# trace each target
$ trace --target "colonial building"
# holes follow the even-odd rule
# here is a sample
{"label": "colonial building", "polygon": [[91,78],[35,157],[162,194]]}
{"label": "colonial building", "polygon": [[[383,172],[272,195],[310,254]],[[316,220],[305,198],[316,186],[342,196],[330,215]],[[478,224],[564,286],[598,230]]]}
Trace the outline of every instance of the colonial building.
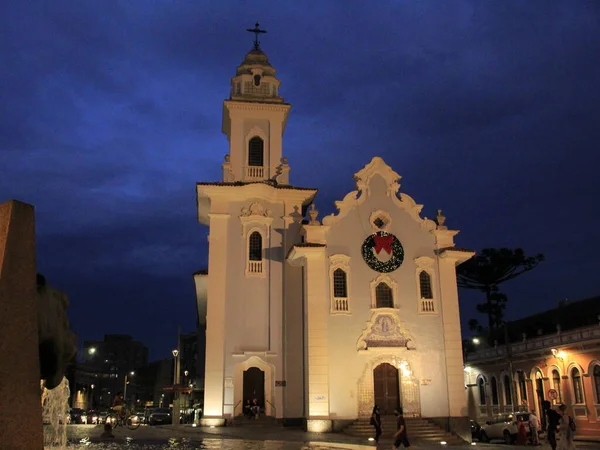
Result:
{"label": "colonial building", "polygon": [[542,402],[547,399],[555,406],[562,403],[567,406],[567,413],[575,419],[577,426],[577,436],[600,436],[600,296],[576,302],[563,302],[556,308],[508,324],[507,343],[500,342],[492,346],[484,346],[482,338],[480,348],[466,354],[465,379],[467,400],[471,418],[483,422],[496,415],[516,411],[532,411],[545,422],[542,412]]}
{"label": "colonial building", "polygon": [[407,415],[443,419],[457,431],[469,429],[463,379],[463,359],[455,267],[475,253],[455,247],[454,236],[459,232],[446,227],[440,211],[436,222],[420,216],[421,206],[399,189],[400,176],[376,156],[354,175],[357,188],[335,204],[338,212],[319,220],[314,201],[318,190],[289,184],[290,167],[283,153],[283,135],[291,106],[280,96],[280,82],[265,53],[256,46],[244,58],[231,81],[230,98],[223,103],[223,131],[229,142],[229,153],[224,157],[222,181],[197,183],[197,207],[199,223],[210,227],[208,270],[195,273],[199,315],[206,315],[206,351],[204,424],[221,425],[226,419],[242,414],[245,401],[257,397],[269,417],[306,420],[308,430],[323,431],[341,427],[361,417],[369,416],[375,403],[388,415],[400,404]]}

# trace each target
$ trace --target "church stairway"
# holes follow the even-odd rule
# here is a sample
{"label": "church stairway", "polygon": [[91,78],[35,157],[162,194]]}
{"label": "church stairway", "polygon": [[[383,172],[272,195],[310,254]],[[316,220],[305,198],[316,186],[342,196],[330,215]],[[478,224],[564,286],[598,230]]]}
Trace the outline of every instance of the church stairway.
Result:
{"label": "church stairway", "polygon": [[[409,440],[412,442],[433,443],[439,443],[444,440],[448,445],[457,445],[464,444],[463,440],[457,436],[444,430],[437,425],[423,418],[411,418],[405,417]],[[344,433],[353,436],[370,437],[374,437],[374,428],[369,422],[370,418],[362,418],[357,420],[351,425],[344,429]],[[396,416],[381,416],[383,434],[382,439],[391,439],[396,430]]]}

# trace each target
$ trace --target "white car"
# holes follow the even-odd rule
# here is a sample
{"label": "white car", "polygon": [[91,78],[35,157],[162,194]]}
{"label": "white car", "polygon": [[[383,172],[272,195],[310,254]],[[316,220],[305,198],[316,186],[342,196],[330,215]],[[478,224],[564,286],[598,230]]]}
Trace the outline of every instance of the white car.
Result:
{"label": "white car", "polygon": [[480,437],[480,442],[489,442],[490,440],[501,439],[508,444],[513,444],[516,440],[518,429],[518,420],[520,419],[524,421],[528,436],[530,436],[529,423],[529,413],[516,413],[515,415],[511,414],[503,414],[495,417],[487,421],[481,426]]}

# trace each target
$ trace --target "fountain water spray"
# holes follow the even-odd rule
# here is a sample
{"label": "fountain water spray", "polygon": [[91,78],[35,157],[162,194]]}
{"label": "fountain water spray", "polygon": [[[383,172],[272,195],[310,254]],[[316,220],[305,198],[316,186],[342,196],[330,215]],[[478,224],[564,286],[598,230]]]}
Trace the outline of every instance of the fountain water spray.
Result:
{"label": "fountain water spray", "polygon": [[44,449],[62,449],[66,448],[67,440],[67,424],[70,419],[69,412],[69,399],[70,393],[69,382],[65,376],[56,388],[49,390],[42,385],[42,392],[41,396],[43,421],[44,425]]}

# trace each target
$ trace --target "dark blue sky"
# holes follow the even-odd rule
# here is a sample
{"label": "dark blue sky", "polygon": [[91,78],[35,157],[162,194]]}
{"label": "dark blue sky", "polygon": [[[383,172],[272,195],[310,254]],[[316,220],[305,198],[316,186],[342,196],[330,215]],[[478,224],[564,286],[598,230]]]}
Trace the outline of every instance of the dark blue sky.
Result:
{"label": "dark blue sky", "polygon": [[[282,81],[281,94],[294,106],[283,142],[292,170],[292,184],[320,188],[316,204],[322,215],[333,212],[333,203],[354,188],[352,175],[377,154],[403,176],[401,189],[425,205],[423,215],[434,218],[437,207],[443,209],[449,227],[460,229],[457,245],[470,248],[522,246],[528,254],[544,252],[548,260],[536,270],[506,285],[509,317],[513,318],[554,306],[562,298],[576,299],[599,294],[596,231],[600,218],[598,181],[600,129],[600,3],[596,1],[382,1],[374,2],[146,1],[8,1],[0,17],[0,171],[0,201],[14,198],[36,205],[39,269],[53,285],[69,293],[71,326],[83,338],[101,338],[104,333],[129,333],[150,346],[152,357],[166,356],[176,340],[177,324],[190,331],[195,325],[195,300],[191,273],[207,266],[206,230],[196,222],[195,181],[217,181],[228,141],[220,131],[222,101],[229,94],[229,79],[251,46],[252,36],[244,31],[258,20],[268,31],[261,43]],[[463,295],[463,320],[470,319],[477,295]]]}

